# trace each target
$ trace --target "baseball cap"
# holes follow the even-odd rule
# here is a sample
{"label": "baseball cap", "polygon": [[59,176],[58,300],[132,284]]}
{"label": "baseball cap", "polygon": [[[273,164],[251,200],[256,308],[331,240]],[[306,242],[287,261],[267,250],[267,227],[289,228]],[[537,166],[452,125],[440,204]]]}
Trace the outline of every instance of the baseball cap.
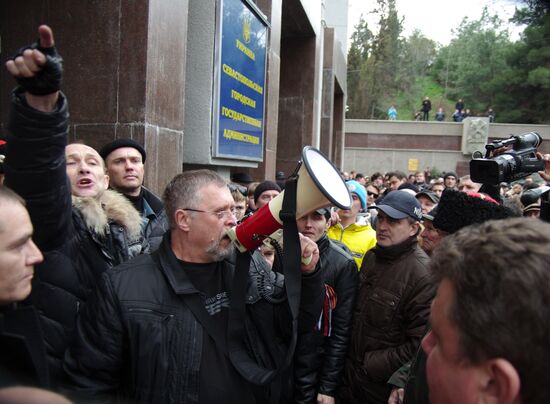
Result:
{"label": "baseball cap", "polygon": [[392,191],[383,198],[378,205],[372,207],[381,211],[390,217],[397,220],[409,217],[417,221],[422,220],[422,212],[420,203],[414,196],[405,191],[396,190],[398,191]]}
{"label": "baseball cap", "polygon": [[430,191],[421,191],[417,193],[415,197],[417,198],[421,196],[424,196],[431,200],[434,203],[438,203],[439,201],[439,197],[434,193]]}
{"label": "baseball cap", "polygon": [[366,209],[366,201],[367,196],[365,187],[361,184],[354,180],[350,180],[346,182],[346,185],[349,191],[356,194],[360,200],[362,209]]}

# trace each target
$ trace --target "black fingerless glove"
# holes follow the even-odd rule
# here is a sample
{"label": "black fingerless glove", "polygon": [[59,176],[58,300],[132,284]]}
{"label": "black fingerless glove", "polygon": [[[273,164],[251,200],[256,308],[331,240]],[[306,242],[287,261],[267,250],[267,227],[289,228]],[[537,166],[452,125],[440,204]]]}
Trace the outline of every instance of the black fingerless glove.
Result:
{"label": "black fingerless glove", "polygon": [[63,64],[63,59],[57,52],[55,47],[47,48],[42,48],[39,44],[39,42],[36,42],[31,45],[20,49],[14,57],[22,56],[23,52],[27,49],[36,49],[43,53],[46,57],[46,62],[38,73],[34,77],[26,78],[24,77],[16,78],[17,84],[27,92],[31,94],[40,96],[50,94],[60,90],[62,80]]}

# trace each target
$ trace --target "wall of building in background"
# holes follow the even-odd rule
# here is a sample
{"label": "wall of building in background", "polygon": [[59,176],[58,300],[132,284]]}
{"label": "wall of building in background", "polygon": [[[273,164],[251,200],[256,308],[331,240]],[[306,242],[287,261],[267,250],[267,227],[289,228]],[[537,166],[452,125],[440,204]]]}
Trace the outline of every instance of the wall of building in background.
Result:
{"label": "wall of building in background", "polygon": [[[463,140],[469,133],[465,125],[472,122],[473,117],[462,123],[439,122],[393,121],[365,120],[345,120],[345,147],[343,168],[347,171],[353,170],[368,175],[378,171],[385,172],[396,170],[401,170],[407,173],[425,169],[427,167],[436,168],[440,171],[454,171],[461,175],[469,174],[469,162],[471,158],[471,152],[463,153]],[[510,136],[533,131],[539,133],[544,139],[538,150],[544,153],[550,153],[550,125],[530,125],[487,123],[487,134],[489,140],[496,138],[506,138]],[[484,153],[484,147],[476,147]]]}
{"label": "wall of building in background", "polygon": [[[98,0],[83,2],[64,0],[50,2],[36,1],[26,2],[2,1],[0,5],[1,63],[20,47],[35,40],[38,24],[47,23],[54,29],[56,42],[65,62],[64,91],[69,98],[71,115],[70,141],[83,141],[97,148],[116,138],[131,137],[145,146],[148,155],[145,184],[160,194],[172,176],[183,170],[202,167],[211,168],[228,177],[232,171],[246,171],[257,180],[273,179],[276,171],[292,172],[305,145],[319,147],[338,165],[342,165],[344,148],[344,112],[346,88],[346,60],[347,0],[257,0],[253,2],[269,23],[265,92],[263,160],[259,162],[228,158],[212,158],[213,97],[213,79],[216,67],[215,57],[216,15],[219,11],[220,0]],[[0,126],[4,131],[9,107],[9,95],[14,83],[5,73],[0,78]]]}

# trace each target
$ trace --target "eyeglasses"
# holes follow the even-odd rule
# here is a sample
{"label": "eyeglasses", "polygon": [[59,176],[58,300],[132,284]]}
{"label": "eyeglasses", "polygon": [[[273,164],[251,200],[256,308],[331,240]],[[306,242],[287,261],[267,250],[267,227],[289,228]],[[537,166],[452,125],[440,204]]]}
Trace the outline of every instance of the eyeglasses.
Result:
{"label": "eyeglasses", "polygon": [[367,193],[369,196],[373,196],[378,197],[379,195],[378,193],[374,193],[374,192],[367,191]]}
{"label": "eyeglasses", "polygon": [[208,211],[189,208],[182,208],[182,210],[185,210],[200,213],[206,213],[215,215],[219,220],[226,220],[230,218],[234,218],[236,214],[236,209],[232,208],[228,210],[212,211]]}

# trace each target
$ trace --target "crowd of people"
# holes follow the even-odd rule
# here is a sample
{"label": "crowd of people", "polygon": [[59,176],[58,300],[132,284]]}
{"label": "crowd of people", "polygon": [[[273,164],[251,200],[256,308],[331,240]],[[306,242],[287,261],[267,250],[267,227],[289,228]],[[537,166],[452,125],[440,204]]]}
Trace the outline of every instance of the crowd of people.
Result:
{"label": "crowd of people", "polygon": [[230,182],[208,169],[185,171],[169,181],[161,198],[143,186],[146,150],[132,139],[118,139],[97,150],[80,143],[68,144],[69,102],[61,90],[62,60],[55,50],[53,33],[48,26],[39,27],[39,43],[23,49],[5,65],[18,85],[12,95],[10,118],[0,166],[5,180],[0,191],[0,402],[65,402],[269,403],[541,403],[550,401],[550,390],[543,381],[550,363],[548,308],[550,304],[550,216],[546,181],[550,181],[550,155],[539,156],[547,164],[539,177],[493,187],[450,172],[432,179],[429,172],[340,173],[352,199],[349,208],[322,207],[293,218],[285,211],[284,238],[280,233],[268,235],[258,249],[237,253],[229,231],[271,208],[282,191],[294,193],[294,178],[277,171],[275,180],[254,181],[246,172],[233,172]]}
{"label": "crowd of people", "polygon": [[[490,107],[483,113],[473,113],[470,108],[466,108],[463,99],[459,99],[455,105],[455,110],[451,116],[452,122],[462,122],[465,118],[478,116],[481,117],[485,117],[489,118],[489,122],[491,123],[495,122],[496,116],[494,109]],[[432,103],[429,97],[425,96],[422,101],[420,109],[416,111],[413,117],[415,121],[430,121],[430,112],[432,109]],[[434,115],[434,120],[438,122],[443,122],[447,118],[443,107],[438,107],[438,108]],[[387,116],[388,120],[397,120],[397,110],[395,104],[392,104],[387,111]]]}

